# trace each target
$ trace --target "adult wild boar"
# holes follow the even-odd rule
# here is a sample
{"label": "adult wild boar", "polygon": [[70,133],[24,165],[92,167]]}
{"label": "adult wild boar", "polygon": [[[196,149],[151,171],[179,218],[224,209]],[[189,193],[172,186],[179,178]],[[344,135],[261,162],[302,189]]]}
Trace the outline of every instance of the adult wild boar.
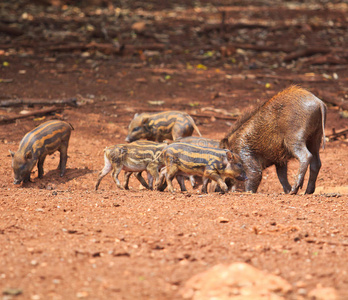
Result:
{"label": "adult wild boar", "polygon": [[167,112],[153,113],[147,113],[135,114],[133,119],[130,123],[128,129],[128,134],[126,138],[126,142],[132,142],[141,139],[148,139],[146,140],[161,142],[166,139],[175,140],[182,137],[191,136],[194,128],[201,137],[200,132],[191,116],[186,113],[178,111],[165,111]]}
{"label": "adult wild boar", "polygon": [[[256,192],[262,179],[262,171],[271,165],[275,165],[278,177],[285,193],[296,194],[303,185],[305,173],[310,164],[310,174],[308,184],[305,193],[309,194],[314,193],[316,181],[321,165],[319,154],[320,145],[323,138],[323,148],[325,143],[325,136],[324,129],[326,117],[326,105],[309,91],[297,86],[291,86],[267,101],[254,111],[244,116],[237,122],[220,142],[220,147],[230,149],[241,156],[248,179],[245,185],[246,191]],[[288,182],[287,173],[287,162],[294,157],[299,161],[299,168],[296,180],[292,187]]]}

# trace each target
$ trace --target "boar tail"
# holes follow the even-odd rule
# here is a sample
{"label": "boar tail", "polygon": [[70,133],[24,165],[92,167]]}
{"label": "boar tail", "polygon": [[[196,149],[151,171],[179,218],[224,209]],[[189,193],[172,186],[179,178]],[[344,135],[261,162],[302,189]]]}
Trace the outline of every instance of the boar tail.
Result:
{"label": "boar tail", "polygon": [[322,125],[323,141],[323,149],[325,148],[325,144],[326,140],[325,133],[324,128],[325,130],[326,114],[327,108],[326,110],[326,105],[322,102],[320,107],[322,118]]}
{"label": "boar tail", "polygon": [[190,115],[187,115],[188,118],[194,128],[199,135],[200,136],[202,136],[198,128],[193,119]]}
{"label": "boar tail", "polygon": [[159,164],[163,163],[163,150],[155,154],[155,156],[153,160],[154,163]]}
{"label": "boar tail", "polygon": [[74,128],[71,123],[68,122],[68,123],[70,126],[73,131],[74,129]]}

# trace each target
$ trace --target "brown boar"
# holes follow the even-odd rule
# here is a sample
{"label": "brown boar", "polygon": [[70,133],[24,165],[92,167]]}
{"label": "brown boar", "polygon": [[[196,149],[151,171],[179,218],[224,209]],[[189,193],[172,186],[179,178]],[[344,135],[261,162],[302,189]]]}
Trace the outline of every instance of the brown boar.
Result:
{"label": "brown boar", "polygon": [[[315,184],[321,165],[319,154],[321,139],[325,143],[324,129],[326,117],[326,105],[310,92],[297,86],[291,86],[264,103],[257,109],[241,118],[231,129],[224,139],[220,143],[220,148],[227,148],[239,154],[242,159],[248,179],[245,185],[246,191],[256,193],[262,178],[262,171],[271,165],[275,165],[278,177],[285,193],[296,194],[303,185],[305,173],[310,165],[310,174],[308,184],[305,193],[310,194],[315,191]],[[292,187],[288,182],[287,173],[287,162],[294,157],[299,161],[299,168],[296,180]]]}
{"label": "brown boar", "polygon": [[146,140],[161,142],[166,139],[175,140],[182,137],[191,136],[194,129],[201,136],[200,132],[191,116],[186,113],[177,111],[166,111],[168,112],[135,114],[134,118],[130,123],[128,129],[128,134],[125,140],[127,142],[132,142],[141,139],[148,139]]}
{"label": "brown boar", "polygon": [[60,160],[58,168],[60,169],[60,176],[63,176],[66,170],[67,152],[69,140],[73,127],[68,123],[58,120],[53,120],[44,123],[34,129],[26,134],[21,141],[17,153],[10,151],[12,158],[12,166],[14,173],[14,184],[19,184],[23,181],[24,182],[30,181],[30,174],[36,163],[38,168],[38,177],[42,178],[44,173],[43,166],[46,156],[52,154],[56,151],[60,151]]}

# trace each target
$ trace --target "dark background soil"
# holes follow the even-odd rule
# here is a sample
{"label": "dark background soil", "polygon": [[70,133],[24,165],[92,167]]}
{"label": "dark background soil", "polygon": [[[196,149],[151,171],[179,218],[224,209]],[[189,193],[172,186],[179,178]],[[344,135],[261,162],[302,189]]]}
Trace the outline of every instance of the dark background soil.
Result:
{"label": "dark background soil", "polygon": [[[286,299],[307,299],[310,290],[322,286],[335,288],[341,299],[348,299],[348,219],[347,215],[348,185],[348,140],[345,134],[333,139],[331,134],[348,128],[347,110],[348,96],[348,5],[340,1],[309,1],[303,2],[263,1],[203,1],[188,4],[184,1],[80,1],[31,1],[2,1],[0,7],[0,102],[17,99],[49,101],[77,97],[78,107],[65,106],[54,114],[20,119],[6,124],[5,119],[53,106],[49,104],[0,108],[0,284],[3,299],[181,299],[179,291],[190,277],[219,263],[245,262],[286,279],[294,287]],[[128,125],[135,112],[171,110],[183,110],[193,116],[203,136],[219,139],[224,136],[239,114],[268,99],[291,84],[299,84],[327,102],[326,148],[321,151],[322,166],[315,195],[284,195],[273,168],[266,169],[258,194],[235,193],[202,195],[196,190],[174,194],[144,190],[132,176],[129,192],[118,190],[109,175],[103,180],[98,191],[93,191],[97,173],[103,168],[103,148],[124,142]],[[70,141],[67,174],[61,179],[56,168],[59,161],[58,153],[46,158],[44,179],[38,180],[36,166],[32,175],[33,184],[14,186],[9,150],[16,151],[24,134],[43,122],[54,118],[66,120],[75,126]],[[292,161],[289,175],[292,181],[297,171],[297,163]]]}

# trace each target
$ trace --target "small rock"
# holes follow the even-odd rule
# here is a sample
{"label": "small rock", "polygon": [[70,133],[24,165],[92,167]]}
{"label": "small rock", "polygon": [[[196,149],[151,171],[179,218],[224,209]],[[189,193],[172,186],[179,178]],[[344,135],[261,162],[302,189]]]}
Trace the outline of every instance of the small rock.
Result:
{"label": "small rock", "polygon": [[133,30],[138,33],[140,33],[144,31],[146,27],[146,23],[144,22],[143,22],[139,21],[141,22],[136,22],[131,26],[132,30]]}
{"label": "small rock", "polygon": [[33,260],[29,263],[34,266],[38,265],[38,262],[35,260]]}
{"label": "small rock", "polygon": [[329,287],[319,287],[321,288],[317,288],[309,292],[308,297],[309,299],[316,300],[338,300],[339,298],[337,291],[333,288]]}
{"label": "small rock", "polygon": [[88,297],[88,293],[84,291],[80,291],[82,292],[77,292],[76,297],[79,298],[87,298]]}
{"label": "small rock", "polygon": [[304,296],[307,294],[307,290],[303,288],[301,288],[298,290],[298,294]]}
{"label": "small rock", "polygon": [[202,273],[196,275],[189,279],[180,291],[181,295],[186,299],[198,300],[221,299],[226,299],[231,300],[236,299],[240,300],[245,299],[267,299],[280,300],[284,298],[292,289],[291,285],[281,277],[273,275],[257,269],[246,263],[234,263],[229,265],[224,265],[220,264]]}
{"label": "small rock", "polygon": [[229,221],[229,219],[222,217],[218,217],[217,220],[219,223],[228,223]]}
{"label": "small rock", "polygon": [[3,291],[3,295],[7,295],[14,296],[20,295],[24,292],[20,289],[16,288],[5,288]]}

